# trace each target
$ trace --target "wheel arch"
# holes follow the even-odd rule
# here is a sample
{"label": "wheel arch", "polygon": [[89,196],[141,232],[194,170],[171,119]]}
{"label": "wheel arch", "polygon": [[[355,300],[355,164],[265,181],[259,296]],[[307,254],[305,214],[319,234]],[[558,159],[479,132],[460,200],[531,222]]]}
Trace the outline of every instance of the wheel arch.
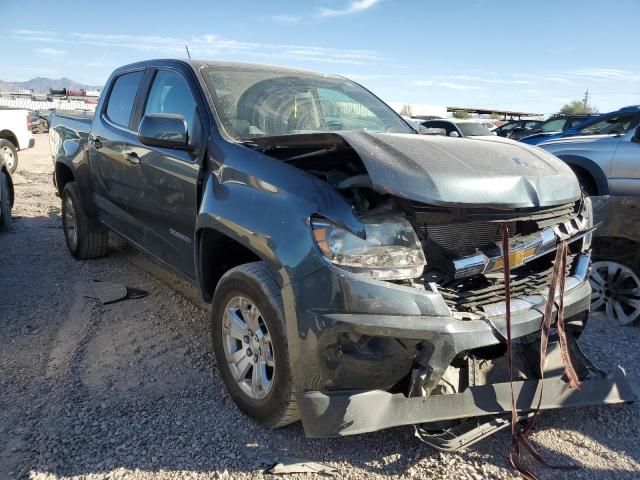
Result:
{"label": "wheel arch", "polygon": [[[235,235],[224,232],[212,225],[208,224],[196,232],[196,272],[203,299],[208,303],[212,301],[217,285],[224,274],[233,268],[244,264],[259,261],[265,261],[270,267],[274,268],[274,262],[265,255],[248,246]],[[281,286],[278,276],[273,276],[277,283]]]}
{"label": "wheel arch", "polygon": [[19,143],[17,137],[11,130],[5,129],[0,131],[0,139],[4,139],[9,141],[13,144],[17,151],[19,148]]}
{"label": "wheel arch", "polygon": [[60,161],[57,161],[55,165],[54,178],[54,183],[59,195],[61,196],[65,186],[67,184],[70,182],[75,181],[75,176],[71,167]]}
{"label": "wheel arch", "polygon": [[609,195],[609,187],[607,177],[601,167],[592,160],[582,156],[574,155],[557,155],[562,160],[574,170],[578,170],[583,172],[589,176],[592,179],[597,190],[598,195]]}

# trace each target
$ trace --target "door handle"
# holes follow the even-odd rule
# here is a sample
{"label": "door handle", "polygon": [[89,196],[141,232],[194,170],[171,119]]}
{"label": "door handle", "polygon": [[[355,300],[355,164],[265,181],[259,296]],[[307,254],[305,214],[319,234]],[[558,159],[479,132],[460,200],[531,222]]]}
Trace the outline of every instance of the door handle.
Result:
{"label": "door handle", "polygon": [[102,147],[102,143],[101,142],[97,137],[91,136],[89,138],[89,142],[91,146],[92,146],[96,149],[100,149]]}
{"label": "door handle", "polygon": [[124,159],[133,165],[139,165],[140,163],[140,159],[136,152],[129,151],[124,151],[123,154]]}

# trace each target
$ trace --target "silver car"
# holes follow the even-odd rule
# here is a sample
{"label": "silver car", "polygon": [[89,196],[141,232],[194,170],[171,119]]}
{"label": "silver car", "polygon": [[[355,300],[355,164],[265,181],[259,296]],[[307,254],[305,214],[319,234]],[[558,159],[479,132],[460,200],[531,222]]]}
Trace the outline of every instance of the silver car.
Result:
{"label": "silver car", "polygon": [[608,131],[616,133],[591,135],[584,131],[587,135],[551,140],[538,145],[563,160],[573,169],[586,192],[591,195],[640,195],[640,116],[640,112],[625,117],[625,122],[620,124],[618,128]]}

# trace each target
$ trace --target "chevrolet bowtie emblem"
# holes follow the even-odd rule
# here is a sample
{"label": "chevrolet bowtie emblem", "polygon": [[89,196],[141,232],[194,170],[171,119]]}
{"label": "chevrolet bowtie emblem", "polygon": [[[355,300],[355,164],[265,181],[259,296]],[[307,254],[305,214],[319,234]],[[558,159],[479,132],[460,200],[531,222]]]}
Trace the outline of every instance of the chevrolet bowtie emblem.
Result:
{"label": "chevrolet bowtie emblem", "polygon": [[[535,245],[518,251],[511,251],[509,254],[509,260],[510,268],[514,268],[523,265],[530,258],[536,255],[539,246]],[[503,268],[503,258],[498,258],[491,267],[491,271],[495,270],[499,270]]]}

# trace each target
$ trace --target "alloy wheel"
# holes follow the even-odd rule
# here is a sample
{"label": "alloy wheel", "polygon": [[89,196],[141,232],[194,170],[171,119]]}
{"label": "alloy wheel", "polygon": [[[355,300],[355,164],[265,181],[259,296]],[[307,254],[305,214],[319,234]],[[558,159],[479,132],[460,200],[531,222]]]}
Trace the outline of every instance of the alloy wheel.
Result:
{"label": "alloy wheel", "polygon": [[272,387],[275,373],[275,366],[273,346],[268,328],[258,308],[252,300],[243,296],[235,296],[229,301],[224,309],[223,328],[223,343],[226,359],[231,373],[240,388],[246,395],[255,400],[263,399],[268,395]]}
{"label": "alloy wheel", "polygon": [[630,324],[640,317],[640,279],[630,268],[613,261],[601,261],[592,263],[590,278],[592,289],[592,310],[605,310],[606,317],[622,325]]}
{"label": "alloy wheel", "polygon": [[8,147],[4,146],[1,153],[8,170],[12,172],[14,164],[15,163],[15,159],[13,151]]}

